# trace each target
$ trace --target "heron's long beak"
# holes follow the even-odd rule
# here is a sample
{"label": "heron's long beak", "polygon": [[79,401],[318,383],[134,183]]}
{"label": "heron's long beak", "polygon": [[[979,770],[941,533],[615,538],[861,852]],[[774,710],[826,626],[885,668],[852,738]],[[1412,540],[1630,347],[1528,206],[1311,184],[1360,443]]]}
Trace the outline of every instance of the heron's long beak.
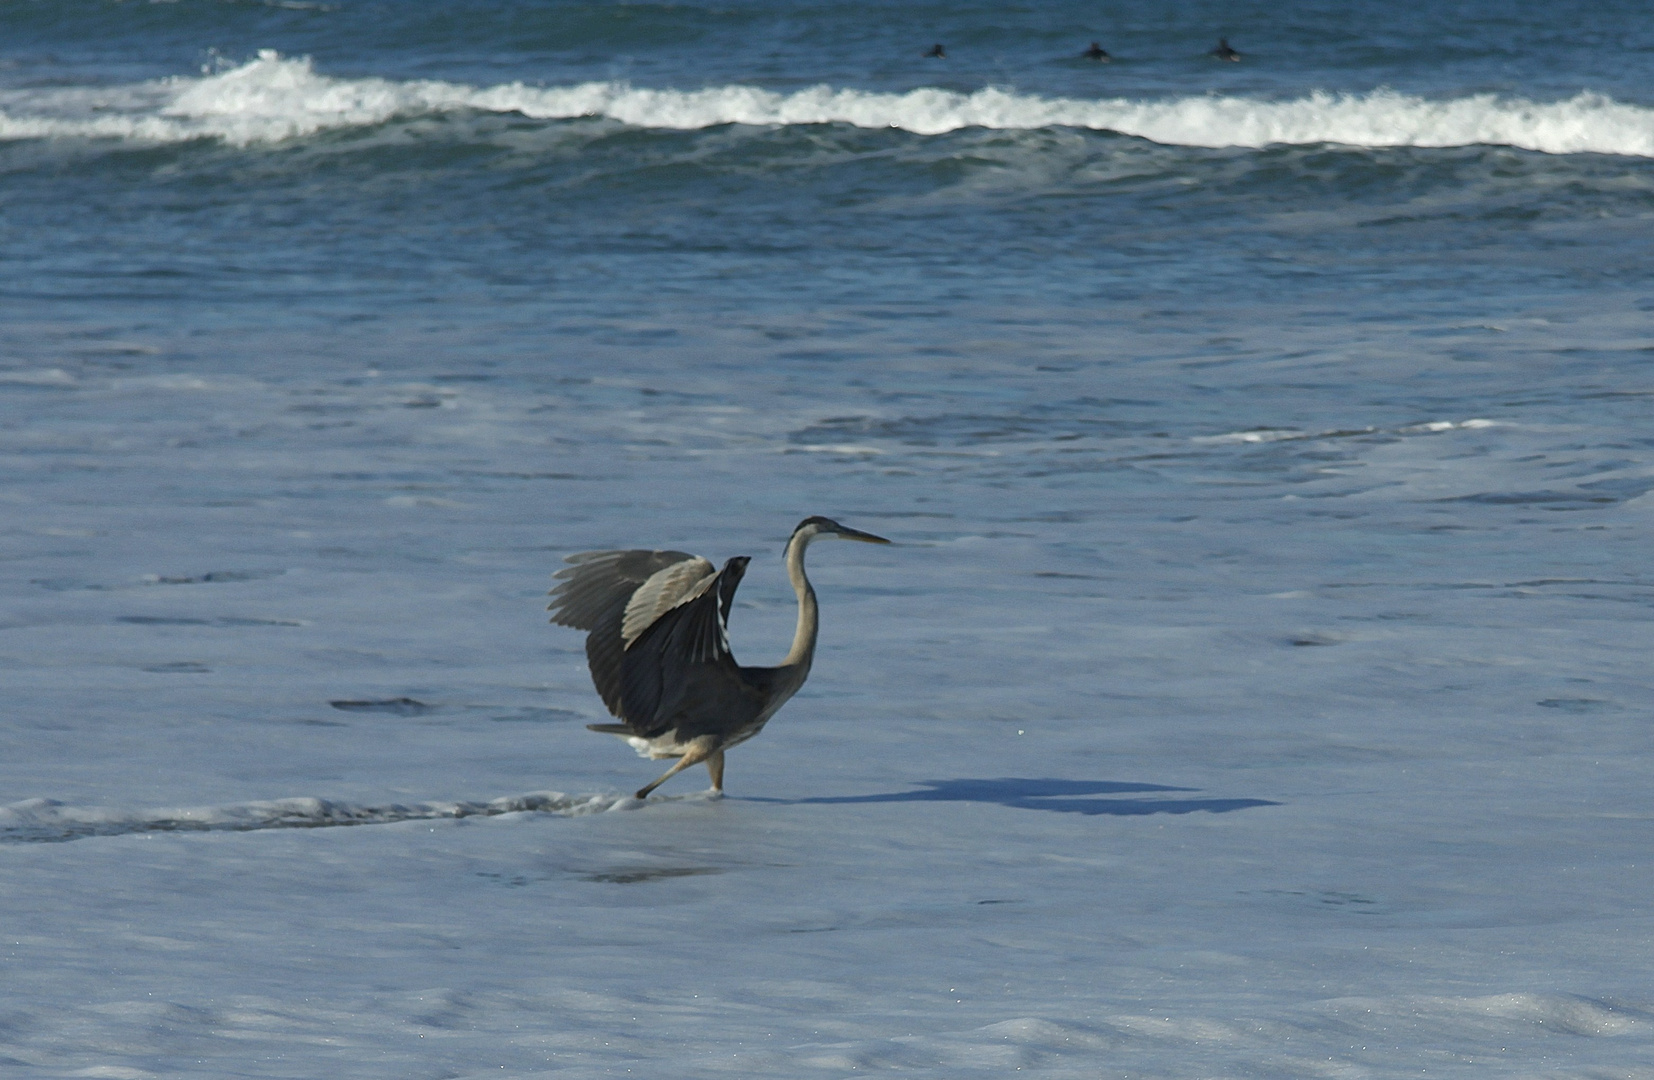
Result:
{"label": "heron's long beak", "polygon": [[835,533],[838,538],[877,544],[889,544],[893,541],[876,535],[843,526],[839,526]]}

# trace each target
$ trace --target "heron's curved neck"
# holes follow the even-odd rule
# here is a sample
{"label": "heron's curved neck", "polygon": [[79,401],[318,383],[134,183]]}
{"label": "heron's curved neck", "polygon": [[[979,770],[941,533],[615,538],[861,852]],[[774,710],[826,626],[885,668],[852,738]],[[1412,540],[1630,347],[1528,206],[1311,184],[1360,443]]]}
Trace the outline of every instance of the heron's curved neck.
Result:
{"label": "heron's curved neck", "polygon": [[795,534],[786,550],[786,563],[790,581],[798,597],[799,609],[796,630],[790,651],[782,662],[782,667],[800,667],[807,671],[812,661],[818,635],[819,617],[816,597],[805,573],[804,562],[805,551],[812,536],[805,534]]}

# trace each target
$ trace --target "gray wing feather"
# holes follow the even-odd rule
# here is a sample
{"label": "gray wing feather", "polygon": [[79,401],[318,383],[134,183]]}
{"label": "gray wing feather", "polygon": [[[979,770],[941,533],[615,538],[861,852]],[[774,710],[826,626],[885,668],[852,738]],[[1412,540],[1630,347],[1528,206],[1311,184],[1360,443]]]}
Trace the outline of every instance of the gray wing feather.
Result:
{"label": "gray wing feather", "polygon": [[681,551],[614,550],[583,552],[566,557],[564,561],[571,565],[553,576],[562,583],[551,590],[553,623],[591,631],[617,602],[623,610],[633,593],[659,571],[681,563],[699,563],[709,575],[714,567],[704,559]]}
{"label": "gray wing feather", "polygon": [[584,552],[565,558],[571,565],[554,576],[562,582],[551,591],[552,622],[589,632],[586,649],[594,684],[610,713],[632,724],[623,704],[622,669],[627,643],[622,631],[628,605],[640,588],[661,572],[685,563],[700,565],[685,567],[690,583],[713,574],[714,569],[708,561],[681,551],[620,550]]}

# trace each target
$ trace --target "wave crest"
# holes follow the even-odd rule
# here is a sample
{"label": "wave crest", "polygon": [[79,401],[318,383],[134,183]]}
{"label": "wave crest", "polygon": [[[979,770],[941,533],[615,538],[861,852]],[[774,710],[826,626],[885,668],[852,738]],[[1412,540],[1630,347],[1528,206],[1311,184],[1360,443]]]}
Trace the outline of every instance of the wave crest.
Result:
{"label": "wave crest", "polygon": [[1501,145],[1555,154],[1598,153],[1654,157],[1654,110],[1587,92],[1549,104],[1482,93],[1438,102],[1383,89],[1362,95],[1317,92],[1296,100],[1274,101],[1212,95],[1152,101],[1045,98],[991,87],[967,94],[931,88],[889,94],[821,86],[785,94],[739,85],[690,91],[642,89],[614,81],[545,88],[513,83],[481,88],[449,82],[335,78],[316,73],[309,58],[286,58],[266,49],[248,63],[219,73],[96,90],[12,91],[0,97],[0,139],[107,138],[150,143],[213,139],[241,146],[306,137],[323,131],[375,125],[401,118],[469,111],[518,114],[547,121],[599,116],[637,127],[692,130],[728,124],[777,125],[844,124],[936,135],[970,127],[1009,130],[1067,127],[1114,132],[1163,144],[1211,148],[1327,143],[1369,147],[1434,147]]}

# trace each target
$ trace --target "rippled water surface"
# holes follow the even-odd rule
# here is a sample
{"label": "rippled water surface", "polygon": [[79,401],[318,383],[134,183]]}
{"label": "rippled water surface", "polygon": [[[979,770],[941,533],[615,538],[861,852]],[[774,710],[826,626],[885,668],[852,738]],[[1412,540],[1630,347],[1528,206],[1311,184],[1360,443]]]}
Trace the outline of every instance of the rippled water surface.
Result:
{"label": "rippled water surface", "polygon": [[[1638,5],[998,5],[73,2],[0,5],[0,911],[0,1059],[21,1076],[845,1076],[882,1069],[927,1076],[1642,1076],[1654,1047],[1649,873],[1654,355],[1648,257],[1654,208],[1654,23]],[[660,771],[605,734],[578,634],[546,625],[544,592],[565,553],[630,545],[754,557],[728,628],[743,663],[774,663],[796,618],[779,552],[796,520],[819,512],[897,541],[810,549],[823,633],[809,685],[729,762],[728,799],[706,799],[693,771],[644,804],[624,796]],[[1222,34],[1244,55],[1232,65],[1205,55]]]}

